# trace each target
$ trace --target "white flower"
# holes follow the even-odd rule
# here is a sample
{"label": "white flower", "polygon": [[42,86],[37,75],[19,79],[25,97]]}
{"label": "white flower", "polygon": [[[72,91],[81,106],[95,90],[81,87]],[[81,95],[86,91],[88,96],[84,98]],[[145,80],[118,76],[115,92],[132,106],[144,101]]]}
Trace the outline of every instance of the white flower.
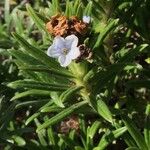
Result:
{"label": "white flower", "polygon": [[88,23],[89,25],[91,18],[90,16],[83,16],[82,20],[83,20],[84,23]]}
{"label": "white flower", "polygon": [[64,38],[60,36],[57,36],[55,37],[52,45],[48,48],[47,55],[54,58],[58,58],[58,60],[61,66],[64,67],[68,66],[71,62],[72,60],[77,58],[80,54],[79,48],[77,47],[78,43],[78,39],[75,35],[71,35]]}

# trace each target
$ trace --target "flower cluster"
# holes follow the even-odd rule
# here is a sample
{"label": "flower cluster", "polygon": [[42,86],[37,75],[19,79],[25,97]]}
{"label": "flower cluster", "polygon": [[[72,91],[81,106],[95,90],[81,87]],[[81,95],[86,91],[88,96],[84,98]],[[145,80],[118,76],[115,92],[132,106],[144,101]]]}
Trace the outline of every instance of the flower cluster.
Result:
{"label": "flower cluster", "polygon": [[67,134],[71,129],[74,129],[78,134],[79,128],[79,122],[78,117],[74,115],[75,116],[72,116],[68,118],[61,122],[59,129],[61,133]]}
{"label": "flower cluster", "polygon": [[59,15],[52,16],[51,20],[46,24],[46,27],[47,29],[52,35],[57,36],[61,36],[65,37],[69,35],[73,34],[77,36],[83,35],[87,33],[88,27],[89,21],[90,23],[90,18],[88,16],[84,16],[83,19],[84,20],[80,20],[75,16],[70,17],[69,19],[65,16],[58,14]]}
{"label": "flower cluster", "polygon": [[79,20],[76,16],[72,16],[68,20],[66,16],[63,16],[59,14],[58,15],[52,16],[51,20],[46,24],[46,29],[47,27],[48,32],[55,36],[54,40],[52,45],[48,48],[47,55],[54,58],[57,58],[61,66],[64,67],[68,66],[71,62],[72,60],[76,60],[76,62],[78,62],[85,57],[88,57],[89,52],[89,48],[88,48],[82,44],[80,46],[78,37],[81,37],[87,33],[89,22],[90,24],[90,18],[89,16],[85,16],[84,15],[83,20]]}
{"label": "flower cluster", "polygon": [[80,52],[78,46],[77,48],[78,43],[78,39],[75,35],[71,35],[64,38],[60,36],[56,36],[54,40],[52,45],[48,48],[47,55],[51,57],[58,58],[58,60],[61,66],[64,67],[68,66],[71,62],[72,60],[77,58],[78,56],[79,58]]}

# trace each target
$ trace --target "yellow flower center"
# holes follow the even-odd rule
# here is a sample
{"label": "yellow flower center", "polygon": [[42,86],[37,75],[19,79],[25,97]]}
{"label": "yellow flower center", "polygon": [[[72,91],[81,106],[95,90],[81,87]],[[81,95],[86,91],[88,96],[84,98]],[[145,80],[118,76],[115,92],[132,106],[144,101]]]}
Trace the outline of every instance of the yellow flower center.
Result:
{"label": "yellow flower center", "polygon": [[69,50],[67,48],[63,48],[62,50],[64,55],[67,55]]}

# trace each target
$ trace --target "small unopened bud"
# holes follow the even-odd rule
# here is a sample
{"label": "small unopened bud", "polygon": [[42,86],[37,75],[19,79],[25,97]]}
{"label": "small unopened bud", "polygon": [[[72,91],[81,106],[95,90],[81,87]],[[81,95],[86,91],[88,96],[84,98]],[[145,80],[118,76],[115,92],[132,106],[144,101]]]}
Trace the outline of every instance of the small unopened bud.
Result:
{"label": "small unopened bud", "polygon": [[89,24],[90,23],[91,17],[89,16],[83,16],[82,20],[84,21],[82,22]]}

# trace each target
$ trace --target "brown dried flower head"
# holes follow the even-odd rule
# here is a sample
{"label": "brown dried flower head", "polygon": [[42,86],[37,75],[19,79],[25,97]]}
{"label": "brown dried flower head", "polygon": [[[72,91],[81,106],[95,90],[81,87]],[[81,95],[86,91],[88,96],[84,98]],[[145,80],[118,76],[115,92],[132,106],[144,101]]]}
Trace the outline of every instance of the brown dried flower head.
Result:
{"label": "brown dried flower head", "polygon": [[91,59],[93,54],[92,53],[91,49],[84,44],[80,44],[82,45],[79,45],[80,55],[76,60],[76,62],[79,62],[85,59],[88,60],[90,60]]}
{"label": "brown dried flower head", "polygon": [[61,36],[67,33],[66,32],[66,31],[68,27],[67,24],[67,18],[65,16],[61,16],[58,14],[59,15],[52,16],[51,20],[46,24],[46,27],[48,31],[49,32],[55,36],[60,35]]}
{"label": "brown dried flower head", "polygon": [[51,17],[51,19],[46,25],[46,29],[47,27],[48,32],[55,36],[57,36],[57,35],[65,37],[69,35],[74,34],[78,36],[79,35],[83,35],[87,33],[88,28],[88,24],[83,22],[83,21],[78,19],[76,16],[72,16],[72,17],[68,19],[67,17],[63,15],[58,14],[56,15]]}
{"label": "brown dried flower head", "polygon": [[67,133],[72,129],[76,130],[78,133],[79,127],[79,122],[77,116],[73,116],[69,118],[68,119],[61,122],[60,128],[60,132],[63,133]]}

